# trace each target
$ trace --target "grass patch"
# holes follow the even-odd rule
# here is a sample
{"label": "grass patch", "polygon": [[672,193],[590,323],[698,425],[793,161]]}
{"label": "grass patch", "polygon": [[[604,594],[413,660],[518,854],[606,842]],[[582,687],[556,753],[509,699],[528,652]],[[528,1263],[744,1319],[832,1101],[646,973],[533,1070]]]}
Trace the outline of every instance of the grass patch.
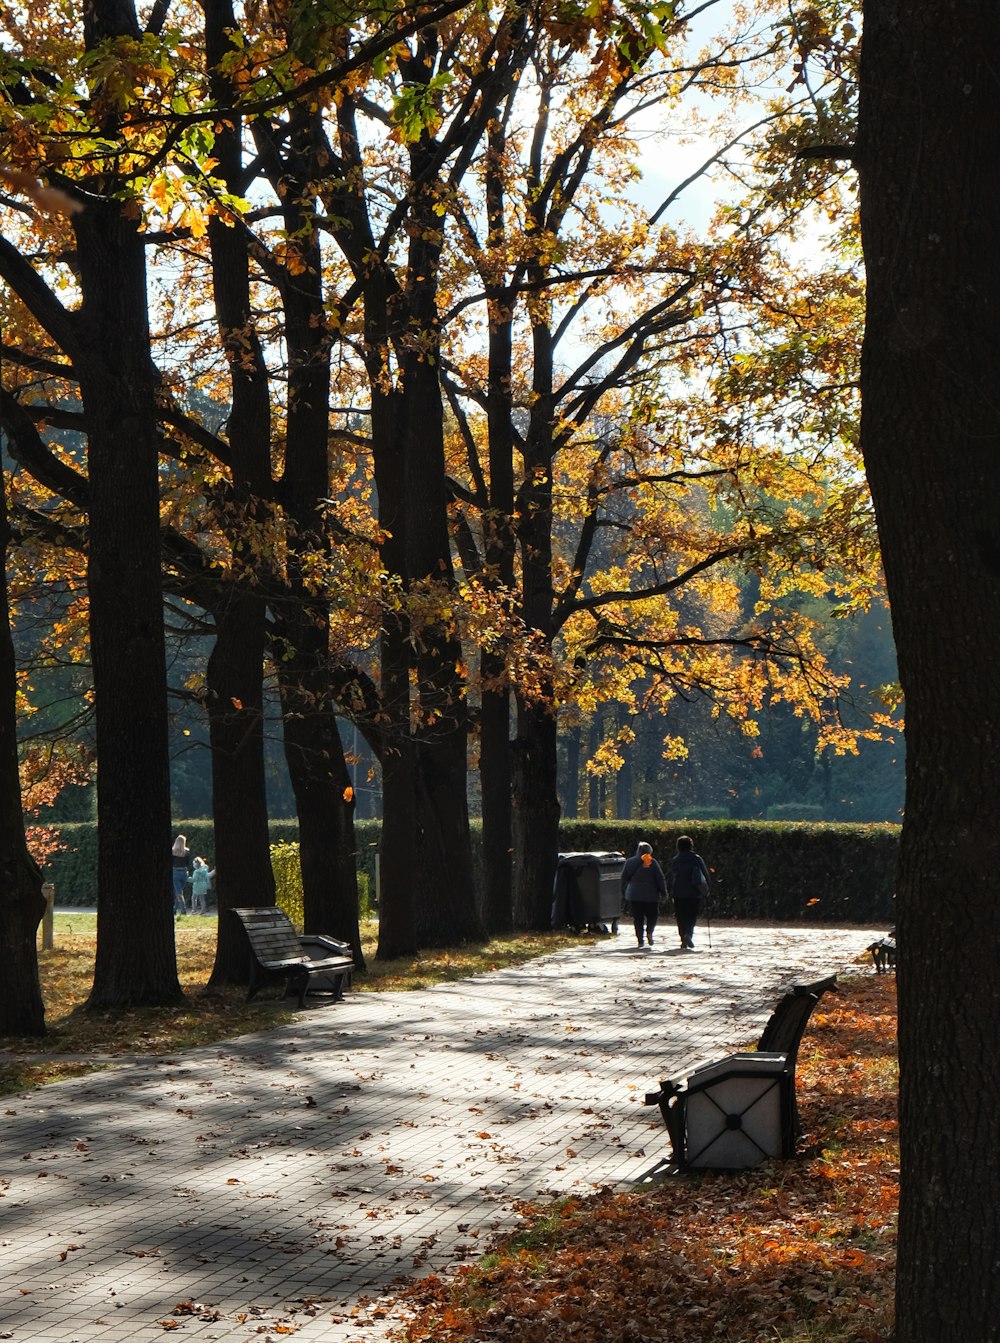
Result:
{"label": "grass patch", "polygon": [[366,973],[355,976],[355,987],[363,991],[404,991],[517,965],[568,946],[580,945],[582,938],[561,934],[513,934],[483,943],[454,948],[422,951],[417,957],[376,962],[374,956],[377,939],[377,923],[362,923],[362,944],[367,966]]}
{"label": "grass patch", "polygon": [[637,1343],[650,1338],[679,1343],[887,1343],[891,1339],[898,1172],[895,1072],[886,1066],[895,1045],[895,978],[888,975],[843,982],[841,995],[811,1019],[808,1056],[798,1062],[798,1104],[804,1131],[799,1157],[746,1172],[675,1177],[629,1193],[608,1193],[525,1209],[529,1225],[449,1282],[429,1277],[400,1295],[415,1316],[391,1337],[410,1343],[448,1343],[485,1338],[512,1343]]}
{"label": "grass patch", "polygon": [[[86,1011],[93,975],[96,940],[96,914],[72,911],[54,915],[54,948],[39,952],[39,968],[48,1032],[44,1039],[6,1037],[0,1050],[0,1095],[9,1094],[106,1066],[108,1060],[126,1054],[168,1054],[274,1026],[292,1020],[295,1012],[268,990],[248,1005],[240,988],[205,994],[215,957],[217,922],[215,916],[182,916],[175,921],[178,973],[184,997],[176,1006],[105,1012]],[[362,923],[362,946],[369,969],[355,977],[355,987],[362,991],[407,991],[518,964],[581,941],[565,935],[520,934],[467,946],[423,952],[411,958],[376,963],[377,922]]]}

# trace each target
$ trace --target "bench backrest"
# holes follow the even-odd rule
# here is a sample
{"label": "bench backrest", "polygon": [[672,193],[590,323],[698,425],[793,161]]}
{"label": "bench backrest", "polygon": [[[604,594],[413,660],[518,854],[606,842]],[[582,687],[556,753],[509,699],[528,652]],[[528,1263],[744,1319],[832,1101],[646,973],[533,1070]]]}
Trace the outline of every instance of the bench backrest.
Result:
{"label": "bench backrest", "polygon": [[277,962],[304,959],[304,951],[288,915],[278,907],[256,907],[252,908],[236,908],[232,911],[240,920],[247,934],[252,950],[261,962]]}
{"label": "bench backrest", "polygon": [[781,1052],[787,1055],[789,1064],[794,1067],[799,1046],[812,1011],[824,993],[836,989],[836,975],[811,984],[796,984],[780,999],[757,1044],[758,1052]]}

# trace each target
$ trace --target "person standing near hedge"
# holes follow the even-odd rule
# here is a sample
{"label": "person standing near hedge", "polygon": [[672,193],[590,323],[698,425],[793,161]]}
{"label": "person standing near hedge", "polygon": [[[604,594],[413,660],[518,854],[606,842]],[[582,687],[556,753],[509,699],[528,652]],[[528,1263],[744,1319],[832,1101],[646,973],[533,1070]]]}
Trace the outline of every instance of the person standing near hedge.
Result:
{"label": "person standing near hedge", "polygon": [[192,898],[191,913],[205,916],[208,912],[207,903],[211,879],[215,874],[214,869],[210,870],[204,858],[199,856],[194,858],[191,876]]}
{"label": "person standing near hedge", "polygon": [[658,862],[653,858],[651,844],[641,840],[638,845],[635,853],[624,865],[621,876],[622,897],[628,901],[633,917],[634,926],[638,947],[644,947],[644,941],[652,948],[654,941],[654,932],[657,922],[660,900],[665,898],[667,892],[665,876]]}
{"label": "person standing near hedge", "polygon": [[670,892],[674,903],[677,926],[682,949],[694,949],[693,935],[703,896],[707,895],[709,887],[708,869],[702,858],[695,852],[692,839],[684,834],[677,839],[677,851],[670,865]]}
{"label": "person standing near hedge", "polygon": [[178,835],[172,846],[172,876],[174,899],[174,915],[187,914],[187,907],[184,891],[191,869],[191,855],[184,835]]}

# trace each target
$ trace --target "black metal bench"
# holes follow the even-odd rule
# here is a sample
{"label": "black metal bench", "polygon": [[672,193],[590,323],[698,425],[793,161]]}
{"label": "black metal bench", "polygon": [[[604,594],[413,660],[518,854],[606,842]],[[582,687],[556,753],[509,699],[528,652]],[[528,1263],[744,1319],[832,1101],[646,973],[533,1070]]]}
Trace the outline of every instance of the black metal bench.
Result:
{"label": "black metal bench", "polygon": [[871,955],[876,973],[888,973],[889,969],[896,970],[896,932],[894,928],[890,933],[874,942],[868,948]]}
{"label": "black metal bench", "polygon": [[[734,1078],[773,1078],[778,1088],[780,1135],[776,1150],[767,1155],[793,1156],[801,1130],[795,1096],[795,1069],[799,1047],[811,1014],[823,994],[837,989],[836,975],[813,983],[793,985],[779,1000],[757,1043],[756,1055],[732,1055],[729,1075]],[[687,1101],[689,1093],[701,1087],[698,1071],[707,1078],[719,1073],[717,1065],[708,1065],[688,1076],[662,1080],[659,1091],[645,1094],[645,1105],[658,1105],[670,1139],[672,1150],[671,1164],[682,1170],[691,1168],[688,1150]],[[742,1125],[742,1117],[739,1113],[723,1114],[720,1108],[720,1126],[739,1130]],[[754,1065],[760,1055],[766,1055],[768,1063],[762,1074]],[[759,1096],[749,1102],[748,1109],[758,1102]]]}
{"label": "black metal bench", "polygon": [[234,908],[246,933],[252,955],[247,1001],[251,1001],[265,984],[283,979],[286,985],[286,996],[297,994],[299,1008],[303,1007],[312,981],[322,975],[331,987],[334,1001],[341,999],[345,988],[351,985],[353,961],[348,944],[326,936],[308,935],[308,945],[320,944],[332,953],[319,958],[309,955],[286,913],[277,907]]}

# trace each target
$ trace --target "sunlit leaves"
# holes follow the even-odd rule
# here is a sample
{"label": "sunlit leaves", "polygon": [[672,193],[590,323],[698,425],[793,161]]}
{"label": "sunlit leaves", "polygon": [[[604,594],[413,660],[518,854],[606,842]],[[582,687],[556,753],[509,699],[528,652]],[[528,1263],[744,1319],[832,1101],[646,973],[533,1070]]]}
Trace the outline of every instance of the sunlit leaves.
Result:
{"label": "sunlit leaves", "polygon": [[424,82],[404,86],[396,96],[392,110],[392,117],[401,141],[406,144],[417,140],[426,131],[432,133],[441,125],[441,114],[439,106],[439,98],[452,82],[453,76],[450,71],[443,71]]}

